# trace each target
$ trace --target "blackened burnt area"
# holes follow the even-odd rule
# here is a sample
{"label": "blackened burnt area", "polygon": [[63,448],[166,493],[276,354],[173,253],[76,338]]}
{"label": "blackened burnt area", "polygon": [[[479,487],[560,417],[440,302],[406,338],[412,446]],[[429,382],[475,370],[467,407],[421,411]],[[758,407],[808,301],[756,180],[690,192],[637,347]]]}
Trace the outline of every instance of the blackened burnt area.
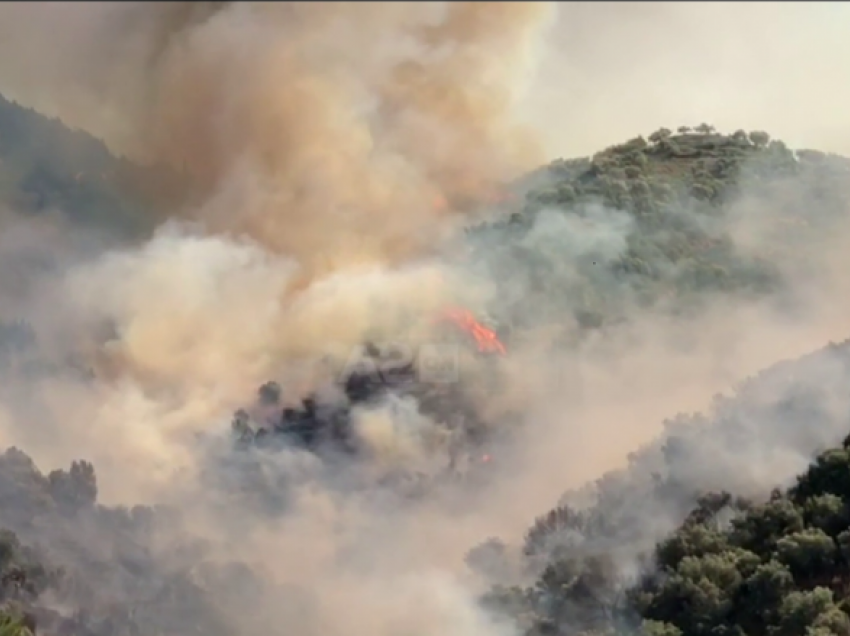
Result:
{"label": "blackened burnt area", "polygon": [[259,388],[253,414],[243,408],[234,415],[232,426],[239,447],[281,448],[285,446],[296,447],[318,453],[324,451],[356,455],[360,450],[354,433],[352,410],[378,404],[387,397],[414,398],[422,414],[430,417],[455,433],[461,448],[453,448],[453,453],[476,453],[487,444],[489,427],[477,416],[469,395],[460,383],[433,383],[420,380],[414,363],[393,364],[378,358],[381,354],[376,348],[367,346],[365,351],[372,364],[365,365],[365,370],[353,369],[337,383],[346,399],[333,401],[323,400],[316,394],[303,398],[297,407],[282,407],[282,388],[275,382],[268,382]]}

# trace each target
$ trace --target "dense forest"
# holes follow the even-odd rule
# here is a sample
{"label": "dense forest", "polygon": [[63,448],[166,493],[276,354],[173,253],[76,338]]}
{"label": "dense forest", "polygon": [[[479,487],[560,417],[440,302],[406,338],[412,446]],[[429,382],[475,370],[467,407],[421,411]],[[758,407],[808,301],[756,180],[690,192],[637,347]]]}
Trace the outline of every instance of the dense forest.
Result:
{"label": "dense forest", "polygon": [[[467,566],[488,583],[481,606],[526,636],[632,635],[655,636],[850,636],[850,344],[849,340],[773,366],[717,399],[704,414],[680,415],[666,422],[663,436],[629,456],[628,466],[564,496],[555,508],[532,521],[522,546],[491,538],[468,552]],[[812,266],[810,249],[842,222],[850,196],[850,160],[813,151],[793,151],[761,131],[721,134],[703,125],[654,132],[586,158],[555,161],[511,185],[519,196],[504,215],[468,229],[472,255],[465,266],[498,282],[499,300],[490,310],[506,337],[572,316],[580,334],[618,325],[643,308],[686,317],[719,296],[789,301],[796,292],[787,275]],[[212,559],[210,547],[184,527],[181,511],[167,506],[116,507],[99,504],[96,468],[84,460],[45,475],[22,449],[9,448],[0,458],[0,635],[15,636],[31,633],[101,636],[239,633],[242,617],[261,613],[265,585],[247,565]],[[150,231],[150,208],[183,198],[179,176],[165,170],[138,167],[113,155],[96,139],[0,98],[0,202],[30,215],[59,210],[77,224],[111,228],[126,237]],[[223,471],[259,450],[245,448],[245,438],[257,439],[243,410],[230,431],[221,429],[209,467]],[[28,357],[39,341],[27,323],[0,323],[0,359],[6,364],[33,363],[33,374],[46,372]],[[754,216],[770,237],[756,247],[739,245],[732,236]],[[770,467],[779,463],[800,473],[792,483],[769,483]],[[569,241],[576,222],[597,239],[576,246]],[[280,411],[274,384],[261,388],[260,402]],[[234,488],[220,480],[210,479],[209,488]],[[741,204],[745,197],[762,202],[755,208]],[[283,418],[305,415],[288,410]]]}

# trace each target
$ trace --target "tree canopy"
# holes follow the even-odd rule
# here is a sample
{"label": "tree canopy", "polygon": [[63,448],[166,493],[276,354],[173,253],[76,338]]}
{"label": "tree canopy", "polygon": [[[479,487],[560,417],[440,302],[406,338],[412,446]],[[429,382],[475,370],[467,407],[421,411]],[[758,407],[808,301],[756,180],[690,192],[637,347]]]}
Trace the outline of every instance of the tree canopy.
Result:
{"label": "tree canopy", "polygon": [[[850,160],[812,151],[793,151],[761,131],[722,134],[706,123],[692,128],[681,126],[675,134],[667,127],[598,152],[593,157],[555,161],[513,184],[521,202],[510,218],[500,218],[469,229],[469,239],[476,248],[472,265],[499,283],[498,305],[492,311],[500,322],[520,329],[572,315],[579,327],[594,329],[628,320],[636,311],[647,308],[679,314],[698,312],[718,296],[754,298],[776,297],[791,292],[782,272],[810,264],[813,247],[842,221],[850,198]],[[758,248],[740,244],[741,226],[756,223],[763,242]]]}

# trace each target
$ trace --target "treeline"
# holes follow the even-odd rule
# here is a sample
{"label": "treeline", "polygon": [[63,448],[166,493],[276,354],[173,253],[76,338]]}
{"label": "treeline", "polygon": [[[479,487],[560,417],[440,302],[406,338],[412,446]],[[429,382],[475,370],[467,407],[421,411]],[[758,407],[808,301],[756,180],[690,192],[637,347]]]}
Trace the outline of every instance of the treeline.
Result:
{"label": "treeline", "polygon": [[[841,446],[822,453],[789,490],[775,489],[767,502],[756,502],[724,492],[705,493],[678,529],[658,544],[633,581],[625,579],[612,550],[577,557],[567,548],[548,562],[534,585],[527,588],[496,588],[483,602],[498,614],[510,616],[530,636],[545,635],[746,636],[842,636],[850,634],[850,437]],[[528,534],[524,555],[532,558],[552,533],[605,531],[586,515],[563,506],[540,518]]]}

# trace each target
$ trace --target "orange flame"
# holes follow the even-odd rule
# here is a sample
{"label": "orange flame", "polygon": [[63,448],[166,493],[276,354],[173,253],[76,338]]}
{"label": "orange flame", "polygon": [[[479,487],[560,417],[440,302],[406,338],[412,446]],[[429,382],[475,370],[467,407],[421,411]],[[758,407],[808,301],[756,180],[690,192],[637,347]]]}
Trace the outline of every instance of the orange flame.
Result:
{"label": "orange flame", "polygon": [[474,337],[480,353],[497,353],[501,355],[506,355],[506,349],[499,339],[496,333],[492,330],[479,323],[474,317],[471,312],[465,309],[457,308],[453,308],[445,311],[441,317],[442,320],[451,322],[465,331]]}

